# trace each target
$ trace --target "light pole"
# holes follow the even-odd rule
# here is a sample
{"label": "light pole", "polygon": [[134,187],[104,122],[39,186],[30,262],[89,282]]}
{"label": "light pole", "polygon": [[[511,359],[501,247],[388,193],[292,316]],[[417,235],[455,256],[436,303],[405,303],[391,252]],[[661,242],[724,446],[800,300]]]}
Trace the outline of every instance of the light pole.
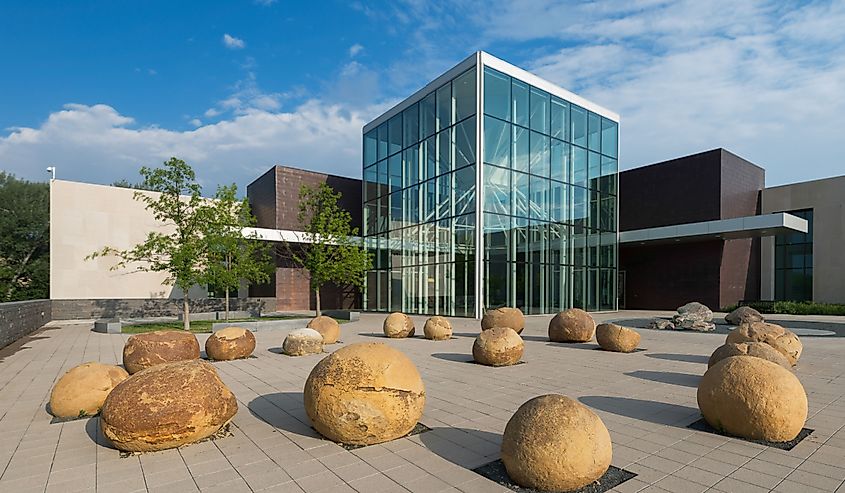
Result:
{"label": "light pole", "polygon": [[47,172],[51,174],[51,181],[54,180],[55,180],[56,171],[56,167],[54,166],[48,166],[46,169]]}

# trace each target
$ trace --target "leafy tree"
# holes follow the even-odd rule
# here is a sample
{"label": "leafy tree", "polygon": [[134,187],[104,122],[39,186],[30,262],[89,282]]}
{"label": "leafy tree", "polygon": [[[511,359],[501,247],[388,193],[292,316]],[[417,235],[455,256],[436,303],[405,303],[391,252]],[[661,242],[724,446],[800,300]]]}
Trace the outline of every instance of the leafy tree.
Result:
{"label": "leafy tree", "polygon": [[208,243],[208,262],[206,270],[206,283],[222,288],[225,292],[225,318],[229,321],[229,307],[230,291],[237,290],[242,280],[260,283],[269,282],[273,265],[270,261],[268,244],[256,239],[255,235],[246,238],[242,233],[243,228],[256,226],[256,218],[252,215],[247,199],[237,200],[237,186],[233,185],[219,187],[215,195],[213,202],[209,204],[206,226],[206,239]]}
{"label": "leafy tree", "polygon": [[13,301],[43,298],[49,298],[49,184],[16,179],[13,175],[0,171],[0,261],[0,301]]}
{"label": "leafy tree", "polygon": [[111,186],[131,189],[142,190],[152,190],[145,186],[144,182],[135,183],[131,183],[131,182],[124,178],[113,182]]}
{"label": "leafy tree", "polygon": [[323,285],[329,282],[363,287],[366,271],[372,268],[372,258],[359,241],[353,238],[358,234],[357,228],[351,227],[351,215],[337,204],[342,195],[324,183],[314,189],[303,184],[300,190],[299,197],[300,201],[298,219],[304,234],[303,242],[308,244],[296,249],[288,248],[292,259],[310,273],[310,288],[314,290],[316,297],[316,315],[321,316],[320,290]]}
{"label": "leafy tree", "polygon": [[153,231],[148,233],[145,241],[127,250],[120,250],[108,246],[86,257],[90,259],[102,256],[115,255],[119,261],[110,270],[131,267],[138,271],[167,273],[165,283],[180,288],[183,293],[184,330],[190,330],[189,289],[204,281],[208,255],[208,244],[203,235],[208,216],[207,200],[201,196],[201,186],[197,183],[194,170],[185,162],[174,157],[167,161],[159,168],[142,167],[140,173],[143,178],[142,185],[145,189],[159,193],[135,192],[134,199],[144,203],[155,219],[173,230],[168,233]]}

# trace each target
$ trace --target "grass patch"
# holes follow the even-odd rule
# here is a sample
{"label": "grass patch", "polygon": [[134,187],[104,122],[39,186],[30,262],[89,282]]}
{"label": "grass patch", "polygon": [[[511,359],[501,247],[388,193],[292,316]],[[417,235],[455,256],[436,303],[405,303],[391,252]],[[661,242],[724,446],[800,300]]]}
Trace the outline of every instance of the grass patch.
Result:
{"label": "grass patch", "polygon": [[[284,316],[279,317],[269,317],[238,319],[231,319],[227,322],[224,320],[205,320],[191,321],[189,330],[193,333],[211,333],[213,324],[220,323],[232,323],[279,320],[306,319],[310,317]],[[173,321],[171,322],[160,322],[126,325],[122,326],[122,333],[129,334],[134,334],[150,332],[162,330],[183,330],[183,321]]]}
{"label": "grass patch", "polygon": [[[778,301],[755,301],[751,302],[742,302],[741,306],[748,306],[764,314],[814,315],[824,315],[845,316],[845,304],[818,303],[814,302]],[[725,307],[723,311],[728,312],[732,311],[738,306]]]}

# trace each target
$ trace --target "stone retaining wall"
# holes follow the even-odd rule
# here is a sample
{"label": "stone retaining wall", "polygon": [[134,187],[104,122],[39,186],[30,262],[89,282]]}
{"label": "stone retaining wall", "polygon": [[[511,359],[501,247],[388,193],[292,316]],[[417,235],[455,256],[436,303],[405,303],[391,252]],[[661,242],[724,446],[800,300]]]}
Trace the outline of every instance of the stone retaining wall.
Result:
{"label": "stone retaining wall", "polygon": [[0,303],[0,348],[5,347],[15,341],[36,331],[51,320],[51,300],[32,300],[27,301]]}
{"label": "stone retaining wall", "polygon": [[[153,298],[151,299],[102,299],[52,300],[52,316],[54,320],[90,319],[105,318],[129,318],[178,316],[182,311],[182,299],[167,299]],[[231,298],[230,303],[230,311],[246,311],[255,315],[276,310],[276,298]],[[190,300],[190,308],[192,312],[206,312],[223,311],[225,300],[216,298]]]}

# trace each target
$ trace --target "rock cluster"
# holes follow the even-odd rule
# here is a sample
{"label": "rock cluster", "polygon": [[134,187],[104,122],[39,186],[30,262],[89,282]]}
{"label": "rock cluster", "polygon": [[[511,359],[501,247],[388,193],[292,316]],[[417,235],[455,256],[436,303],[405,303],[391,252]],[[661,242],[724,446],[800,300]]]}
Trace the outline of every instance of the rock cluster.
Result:
{"label": "rock cluster", "polygon": [[306,412],[317,431],[331,440],[345,444],[368,445],[379,443],[402,437],[412,430],[422,415],[425,402],[425,389],[419,373],[413,363],[401,352],[385,344],[377,343],[358,343],[341,348],[319,362],[308,376],[304,390],[304,403]]}
{"label": "rock cluster", "polygon": [[691,302],[682,306],[677,309],[678,314],[674,316],[672,321],[675,329],[685,329],[703,332],[709,332],[715,330],[715,324],[712,323],[713,313],[708,307],[698,302]]}
{"label": "rock cluster", "polygon": [[334,344],[338,341],[340,333],[340,327],[338,322],[334,318],[326,316],[319,316],[312,319],[308,322],[307,327],[315,330],[320,333],[323,339],[323,344]]}
{"label": "rock cluster", "polygon": [[395,312],[388,315],[385,319],[383,325],[383,331],[385,335],[390,338],[399,338],[414,337],[415,329],[413,322],[410,317],[403,313],[399,312]]}
{"label": "rock cluster", "polygon": [[49,404],[51,414],[60,418],[74,418],[95,415],[99,413],[107,397],[114,387],[127,378],[128,374],[124,369],[117,366],[101,364],[97,362],[86,362],[70,369],[57,381],[51,392]]}
{"label": "rock cluster", "polygon": [[509,327],[497,327],[482,331],[475,339],[472,350],[473,358],[477,363],[489,366],[509,366],[518,363],[522,358],[524,351],[524,342],[518,333],[513,329]]}
{"label": "rock cluster", "polygon": [[553,317],[549,323],[548,330],[549,339],[553,342],[588,342],[593,338],[596,328],[596,323],[590,314],[583,310],[576,308],[573,308],[560,312]]}
{"label": "rock cluster", "polygon": [[738,325],[756,322],[764,322],[764,317],[756,309],[746,306],[740,306],[725,316],[726,322],[732,325]]}
{"label": "rock cluster", "polygon": [[501,448],[501,457],[510,478],[520,486],[543,491],[567,491],[579,489],[601,478],[610,466],[612,455],[612,446],[609,433],[602,421],[594,412],[578,402],[565,396],[552,394],[533,398],[522,405],[507,423],[503,436]]}
{"label": "rock cluster", "polygon": [[200,346],[194,334],[186,331],[157,331],[153,332],[137,334],[130,337],[123,348],[123,365],[129,374],[133,374],[143,369],[159,364],[170,362],[199,359],[200,355]]}
{"label": "rock cluster", "polygon": [[207,339],[205,345],[206,353],[209,359],[222,361],[246,358],[250,356],[254,352],[256,345],[255,337],[251,331],[240,327],[226,327],[215,332]]}
{"label": "rock cluster", "polygon": [[661,319],[653,319],[647,326],[648,329],[659,330],[675,330],[675,325],[671,320]]}
{"label": "rock cluster", "polygon": [[494,328],[507,327],[511,328],[519,334],[524,330],[525,322],[525,318],[523,313],[519,308],[509,307],[499,307],[501,308],[490,309],[486,311],[481,321],[481,326],[482,330],[486,330]]}
{"label": "rock cluster", "polygon": [[603,350],[628,353],[636,350],[640,342],[640,334],[632,329],[609,323],[605,323],[597,326],[596,331],[596,338],[598,343]]}
{"label": "rock cluster", "polygon": [[426,339],[435,340],[449,340],[452,336],[452,328],[448,319],[440,316],[432,316],[425,323],[423,331]]}
{"label": "rock cluster", "polygon": [[726,339],[726,343],[759,342],[763,342],[773,347],[785,356],[789,361],[792,366],[796,365],[800,357],[804,347],[795,333],[781,326],[775,324],[763,322],[754,322],[749,324],[742,324],[731,332]]}
{"label": "rock cluster", "polygon": [[199,359],[159,364],[138,372],[117,385],[107,397],[102,409],[100,423],[103,433],[118,449],[133,452],[145,452],[173,448],[209,437],[230,421],[238,409],[236,398],[220,379],[212,365]]}
{"label": "rock cluster", "polygon": [[283,342],[282,347],[284,354],[291,356],[300,356],[319,353],[323,353],[323,339],[321,334],[314,329],[306,328],[292,330],[286,337]]}
{"label": "rock cluster", "polygon": [[768,344],[761,342],[744,342],[742,343],[726,343],[715,350],[710,357],[708,363],[708,368],[713,366],[720,361],[729,357],[736,356],[748,356],[761,358],[770,361],[788,369],[791,368],[790,362],[784,355]]}

